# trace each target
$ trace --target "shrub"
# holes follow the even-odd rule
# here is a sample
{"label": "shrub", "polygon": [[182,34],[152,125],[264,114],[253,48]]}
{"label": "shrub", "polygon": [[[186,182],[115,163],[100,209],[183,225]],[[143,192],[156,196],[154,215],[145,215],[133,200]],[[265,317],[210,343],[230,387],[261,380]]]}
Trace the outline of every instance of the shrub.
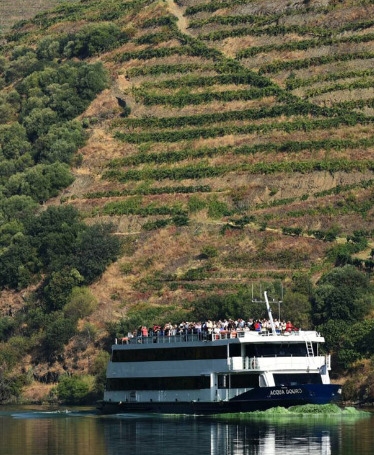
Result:
{"label": "shrub", "polygon": [[106,370],[107,364],[109,360],[109,354],[105,351],[100,351],[97,355],[90,369],[90,373],[95,376],[95,380],[94,391],[99,395],[103,395],[106,379]]}
{"label": "shrub", "polygon": [[75,56],[81,58],[85,58],[105,52],[127,41],[128,37],[116,24],[108,22],[110,23],[90,24],[82,29],[75,34],[71,34],[65,38],[66,44],[63,50],[64,55],[70,58]]}
{"label": "shrub", "polygon": [[209,217],[216,219],[222,218],[224,216],[230,215],[230,212],[226,203],[219,201],[217,197],[213,197],[209,199],[208,204],[208,213]]}
{"label": "shrub", "polygon": [[173,216],[172,221],[176,226],[185,226],[189,224],[189,220],[187,215],[183,214],[179,214],[181,215],[177,215]]}
{"label": "shrub", "polygon": [[[47,303],[49,310],[52,311],[60,310],[69,302],[70,302],[72,290],[83,281],[83,278],[77,270],[65,267],[60,270],[52,272],[46,280],[43,290],[43,295],[44,299]],[[67,317],[71,317],[68,311],[68,314],[64,313]]]}
{"label": "shrub", "polygon": [[208,245],[207,245],[205,246],[204,246],[201,252],[201,256],[206,259],[211,258],[217,257],[218,255],[218,251],[216,247]]}
{"label": "shrub", "polygon": [[189,213],[194,213],[200,211],[206,207],[207,205],[206,201],[199,197],[200,196],[192,195],[188,200],[188,209]]}
{"label": "shrub", "polygon": [[169,224],[170,224],[170,220],[164,219],[158,219],[160,220],[151,221],[144,223],[142,227],[144,230],[149,231],[159,229],[165,227]]}
{"label": "shrub", "polygon": [[62,376],[57,387],[57,391],[58,399],[66,403],[73,404],[78,404],[82,403],[87,396],[89,392],[89,387],[83,379],[76,376]]}
{"label": "shrub", "polygon": [[66,317],[78,320],[78,319],[86,317],[90,315],[96,308],[98,303],[96,299],[91,292],[89,288],[85,287],[74,287],[68,299],[68,303],[64,306],[63,311]]}
{"label": "shrub", "polygon": [[4,342],[5,341],[7,340],[12,333],[15,323],[14,319],[8,316],[1,318],[0,319],[0,341]]}

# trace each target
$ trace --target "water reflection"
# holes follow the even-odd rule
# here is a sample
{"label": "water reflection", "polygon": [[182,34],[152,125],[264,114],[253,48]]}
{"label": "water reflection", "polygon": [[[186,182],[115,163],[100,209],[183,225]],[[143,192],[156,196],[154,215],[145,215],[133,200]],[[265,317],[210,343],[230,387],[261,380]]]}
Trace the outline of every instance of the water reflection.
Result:
{"label": "water reflection", "polygon": [[106,454],[106,449],[103,431],[99,421],[95,418],[89,418],[93,414],[81,410],[74,412],[38,410],[31,408],[25,407],[21,409],[11,408],[5,412],[0,412],[0,455],[53,455],[74,454],[87,455]]}
{"label": "water reflection", "polygon": [[0,407],[0,455],[76,455],[164,455],[168,454],[239,455],[259,454],[264,455],[302,454],[315,455],[371,455],[374,447],[374,416],[369,414],[331,415],[268,416],[264,417],[246,416],[236,416],[216,418],[184,416],[132,415],[100,416],[94,410],[88,411],[80,409],[67,412],[30,409],[8,409]]}
{"label": "water reflection", "polygon": [[[342,426],[352,424],[352,417],[345,423],[339,418],[326,418],[306,416],[302,418],[288,420],[280,418],[276,421],[250,419],[245,422],[239,422],[187,417],[162,418],[148,417],[134,416],[118,416],[114,419],[109,419],[104,422],[105,439],[109,455],[114,455],[120,453],[152,454],[159,455],[169,453],[167,449],[172,449],[172,453],[178,452],[199,453],[215,455],[242,455],[253,454],[270,455],[291,453],[317,455],[328,455],[344,453],[343,448]],[[372,436],[367,451],[357,452],[349,450],[345,453],[372,453],[373,441]],[[370,428],[373,429],[373,422],[369,416]]]}

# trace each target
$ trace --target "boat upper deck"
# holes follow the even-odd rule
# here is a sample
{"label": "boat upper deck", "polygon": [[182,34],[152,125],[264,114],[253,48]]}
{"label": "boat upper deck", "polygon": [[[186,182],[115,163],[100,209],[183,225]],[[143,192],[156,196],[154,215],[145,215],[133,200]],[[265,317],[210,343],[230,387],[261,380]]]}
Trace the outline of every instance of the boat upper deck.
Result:
{"label": "boat upper deck", "polygon": [[324,342],[324,338],[316,331],[300,331],[295,331],[273,334],[268,331],[264,332],[248,331],[221,331],[217,333],[207,334],[202,332],[196,333],[185,333],[167,336],[163,335],[141,336],[134,336],[129,334],[129,337],[116,338],[114,347],[130,345],[138,345],[173,344],[177,344],[193,342],[197,342],[212,343],[224,340],[235,343],[282,343],[287,342],[291,343],[310,342]]}

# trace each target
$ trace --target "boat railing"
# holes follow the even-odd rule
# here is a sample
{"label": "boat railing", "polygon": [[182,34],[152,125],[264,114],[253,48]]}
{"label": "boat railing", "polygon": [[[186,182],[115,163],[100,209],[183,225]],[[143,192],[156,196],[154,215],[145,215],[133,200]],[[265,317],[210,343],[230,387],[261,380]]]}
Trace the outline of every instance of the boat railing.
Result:
{"label": "boat railing", "polygon": [[313,367],[310,366],[310,359],[306,356],[294,356],[281,357],[271,357],[267,358],[263,357],[253,357],[237,358],[236,362],[234,362],[232,370],[258,370],[267,371],[270,369],[274,371],[284,371],[288,369],[298,369],[315,371],[325,365],[328,367],[326,360],[323,356],[315,357]]}
{"label": "boat railing", "polygon": [[[117,338],[115,340],[115,344],[151,344],[156,343],[167,344],[189,342],[200,342],[198,341],[213,342],[223,340],[239,338],[253,338],[261,336],[275,336],[269,331],[263,332],[238,330],[236,331],[220,331],[216,333],[211,333],[202,331],[196,332],[185,332],[172,335],[155,334],[146,336],[135,336],[130,333],[127,337]],[[292,336],[301,336],[301,330],[296,332],[290,332],[277,334],[277,335]]]}
{"label": "boat railing", "polygon": [[196,333],[182,333],[174,335],[165,335],[137,336],[131,336],[120,338],[116,338],[115,344],[150,344],[157,343],[166,344],[203,341],[213,341],[225,339],[236,338],[238,335],[231,333],[226,333],[212,334],[201,332]]}

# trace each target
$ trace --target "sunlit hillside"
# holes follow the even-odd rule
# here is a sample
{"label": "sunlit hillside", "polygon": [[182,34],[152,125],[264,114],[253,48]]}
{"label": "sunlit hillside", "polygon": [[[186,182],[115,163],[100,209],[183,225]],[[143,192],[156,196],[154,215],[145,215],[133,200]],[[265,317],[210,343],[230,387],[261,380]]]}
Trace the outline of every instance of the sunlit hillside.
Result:
{"label": "sunlit hillside", "polygon": [[[101,298],[108,303],[112,294],[127,304],[142,300],[163,304],[190,301],[211,291],[229,292],[262,279],[288,280],[295,271],[311,271],[317,276],[326,268],[326,254],[334,245],[336,236],[344,239],[358,230],[365,231],[370,239],[372,230],[373,136],[373,23],[370,19],[371,5],[302,3],[290,7],[280,2],[241,2],[149,2],[124,25],[130,36],[126,44],[101,56],[112,75],[112,88],[101,95],[84,115],[92,126],[92,136],[83,151],[83,161],[75,182],[61,198],[80,208],[89,219],[109,218],[116,224],[118,233],[137,240],[135,251],[133,242],[127,256],[103,278]],[[202,251],[207,245],[216,251],[214,258],[206,259]]]}
{"label": "sunlit hillside", "polygon": [[[163,319],[187,317],[199,302],[214,296],[240,295],[249,300],[269,288],[272,299],[282,300],[287,290],[294,292],[295,276],[307,276],[313,284],[336,265],[352,264],[371,274],[372,269],[374,182],[374,2],[369,0],[315,1],[203,0],[90,0],[66,2],[50,1],[50,6],[59,6],[9,28],[13,16],[5,18],[6,37],[0,62],[0,96],[14,110],[0,115],[4,125],[16,121],[25,123],[33,158],[41,152],[40,140],[33,138],[25,120],[51,90],[28,92],[41,61],[57,68],[65,62],[103,64],[108,73],[108,83],[76,116],[87,134],[87,140],[68,161],[75,180],[39,202],[41,208],[70,205],[78,209],[87,225],[111,221],[122,245],[119,257],[89,287],[99,304],[94,312],[83,320],[95,326],[96,350],[108,335],[108,326],[132,314]],[[63,361],[40,365],[40,376],[50,370],[86,371],[94,351],[77,336],[71,342]],[[2,306],[20,311],[31,290],[38,286],[35,280],[26,285],[4,286]],[[15,191],[7,182],[12,155],[2,156],[4,195],[22,195],[22,184]],[[15,106],[12,90],[19,90],[21,107]],[[27,58],[35,64],[33,71],[25,69]],[[13,173],[25,172],[17,163]],[[2,238],[11,238],[7,230]]]}

